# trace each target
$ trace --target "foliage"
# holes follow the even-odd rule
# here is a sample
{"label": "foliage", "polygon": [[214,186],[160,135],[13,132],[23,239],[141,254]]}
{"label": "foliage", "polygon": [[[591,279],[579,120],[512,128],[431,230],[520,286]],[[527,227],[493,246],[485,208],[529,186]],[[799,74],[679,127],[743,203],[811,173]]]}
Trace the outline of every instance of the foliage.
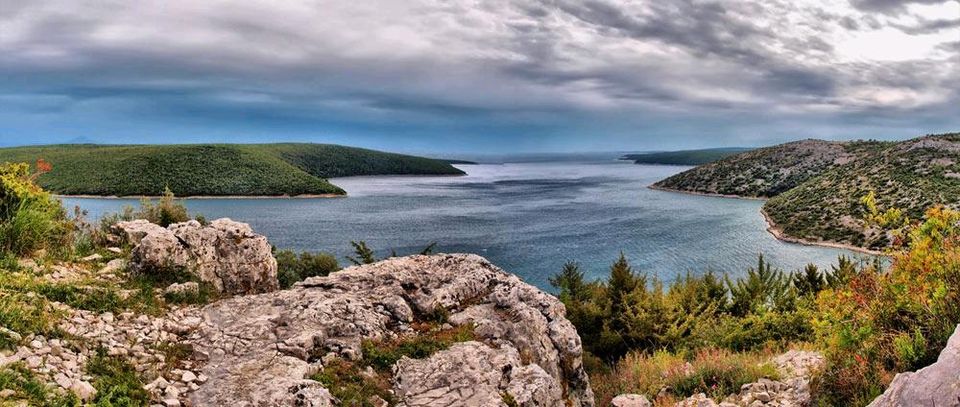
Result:
{"label": "foliage", "polygon": [[[34,182],[41,172],[30,174],[30,165],[23,163],[0,163],[0,253],[10,253],[17,256],[27,255],[37,250],[48,248],[57,248],[67,239],[69,230],[65,213],[59,202]],[[49,170],[48,164],[38,160],[38,168]]]}
{"label": "foliage", "polygon": [[650,354],[642,352],[630,352],[609,371],[593,376],[591,383],[596,395],[598,405],[610,405],[610,400],[617,395],[626,393],[643,394],[660,404],[673,400],[685,398],[698,393],[704,393],[713,398],[720,399],[730,394],[737,393],[742,385],[763,378],[777,379],[776,369],[768,361],[770,354],[766,352],[737,353],[722,349],[706,348],[697,351],[673,353],[665,351],[657,351]]}
{"label": "foliage", "polygon": [[336,259],[333,255],[326,253],[318,253],[302,252],[298,255],[292,251],[288,250],[281,250],[274,253],[278,266],[278,278],[281,288],[289,288],[295,283],[310,277],[319,276],[325,276],[340,269],[339,265]]}
{"label": "foliage", "polygon": [[371,264],[377,261],[372,250],[367,245],[365,241],[351,241],[350,243],[354,250],[355,256],[346,256],[348,261],[355,265]]}
{"label": "foliage", "polygon": [[798,301],[793,283],[798,277],[776,270],[760,256],[757,267],[750,269],[743,280],[722,279],[710,271],[699,276],[689,273],[680,276],[669,284],[632,269],[622,254],[611,267],[609,280],[605,282],[586,282],[577,263],[567,263],[561,272],[549,280],[558,289],[560,298],[567,308],[567,318],[577,327],[587,351],[609,362],[615,361],[631,350],[650,352],[664,349],[676,351],[712,347],[717,347],[739,351],[763,348],[811,338],[808,301]]}
{"label": "foliage", "polygon": [[159,200],[155,205],[149,198],[143,198],[140,203],[140,211],[135,214],[135,217],[139,219],[145,219],[166,228],[169,224],[184,222],[190,220],[187,209],[183,204],[176,201],[173,193],[167,186]]}
{"label": "foliage", "polygon": [[44,157],[53,166],[52,170],[38,177],[37,182],[48,190],[67,195],[148,196],[159,195],[167,186],[181,196],[344,194],[343,190],[329,183],[325,178],[362,175],[415,174],[429,175],[442,174],[460,175],[464,172],[440,160],[332,145],[312,144],[273,144],[251,145],[225,144],[203,144],[199,145],[62,145],[0,148],[0,162],[31,162],[37,157]]}
{"label": "foliage", "polygon": [[713,148],[711,149],[688,150],[636,154],[627,154],[621,159],[630,160],[637,164],[683,165],[700,165],[716,161],[731,156],[751,150],[750,148]]}
{"label": "foliage", "polygon": [[149,393],[143,388],[144,384],[138,375],[135,368],[123,358],[114,356],[107,356],[104,350],[100,349],[86,364],[87,372],[94,377],[93,384],[97,391],[93,406],[102,407],[138,406],[148,405],[150,401]]}
{"label": "foliage", "polygon": [[883,273],[874,265],[867,265],[856,271],[846,284],[838,284],[836,288],[822,293],[817,300],[818,312],[814,327],[818,338],[826,353],[828,364],[825,371],[815,384],[822,405],[843,401],[864,404],[880,393],[896,372],[915,370],[933,362],[960,320],[960,212],[934,207],[927,211],[922,222],[916,223],[907,229],[904,248],[893,253],[893,262],[889,272]]}
{"label": "foliage", "polygon": [[751,314],[760,314],[770,311],[787,311],[792,309],[795,296],[790,279],[783,272],[772,267],[770,263],[765,261],[762,254],[758,258],[758,267],[748,269],[746,278],[732,281],[728,278],[727,283],[731,298],[730,310],[733,315],[741,317]]}

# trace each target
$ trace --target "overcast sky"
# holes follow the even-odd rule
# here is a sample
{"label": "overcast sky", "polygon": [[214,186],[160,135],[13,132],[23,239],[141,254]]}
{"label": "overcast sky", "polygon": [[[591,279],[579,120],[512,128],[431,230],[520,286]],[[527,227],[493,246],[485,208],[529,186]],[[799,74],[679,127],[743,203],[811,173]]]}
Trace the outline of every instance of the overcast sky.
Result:
{"label": "overcast sky", "polygon": [[126,143],[315,141],[411,152],[485,152],[666,149],[696,147],[766,145],[799,138],[905,138],[930,132],[960,131],[960,1],[802,0],[706,1],[681,0],[431,1],[417,0],[257,1],[175,0],[153,1],[1,0],[0,5],[0,145],[80,141]]}

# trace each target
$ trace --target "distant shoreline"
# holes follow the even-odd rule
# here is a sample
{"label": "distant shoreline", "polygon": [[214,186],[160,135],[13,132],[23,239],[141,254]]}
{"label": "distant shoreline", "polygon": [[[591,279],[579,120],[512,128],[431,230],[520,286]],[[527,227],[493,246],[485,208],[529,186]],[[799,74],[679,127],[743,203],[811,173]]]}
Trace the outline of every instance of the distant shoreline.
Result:
{"label": "distant shoreline", "polygon": [[[765,230],[778,240],[789,243],[802,245],[823,247],[847,250],[864,254],[879,256],[889,257],[889,255],[883,252],[852,245],[834,242],[818,241],[813,241],[805,239],[788,236],[784,233],[761,207],[760,212],[768,226]],[[651,185],[647,188],[655,190],[692,195],[725,198],[766,201],[766,198],[737,196],[737,195],[705,193],[672,189]]]}
{"label": "distant shoreline", "polygon": [[[177,196],[176,199],[202,199],[206,200],[219,199],[316,199],[345,198],[348,194],[305,194],[301,195],[215,195]],[[109,199],[113,200],[130,199],[157,199],[163,197],[159,195],[140,195],[120,196],[112,195],[108,196],[100,195],[89,195],[85,194],[77,195],[68,195],[54,194],[53,196],[57,198],[80,199]]]}
{"label": "distant shoreline", "polygon": [[737,199],[746,200],[752,200],[765,201],[769,198],[759,197],[752,197],[726,194],[708,193],[692,191],[681,190],[657,186],[655,185],[649,185],[648,188],[655,190],[685,194],[690,195],[725,198]]}

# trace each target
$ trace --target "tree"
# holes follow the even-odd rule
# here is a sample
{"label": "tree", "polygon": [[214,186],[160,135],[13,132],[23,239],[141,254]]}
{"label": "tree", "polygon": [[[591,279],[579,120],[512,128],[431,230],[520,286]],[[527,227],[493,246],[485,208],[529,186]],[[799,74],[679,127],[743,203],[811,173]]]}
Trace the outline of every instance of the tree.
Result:
{"label": "tree", "polygon": [[372,250],[367,245],[365,241],[351,241],[350,243],[354,249],[355,256],[346,256],[347,260],[356,265],[371,264],[377,261]]}
{"label": "tree", "polygon": [[758,258],[758,267],[748,269],[747,277],[733,282],[728,278],[727,284],[731,294],[731,312],[737,316],[745,316],[752,313],[762,313],[772,310],[784,310],[791,307],[794,294],[789,280],[780,270],[773,268],[769,262],[765,261],[762,253]]}
{"label": "tree", "polygon": [[549,278],[549,283],[559,290],[559,297],[565,304],[569,303],[576,304],[586,301],[589,297],[589,293],[587,285],[584,279],[584,273],[581,271],[579,263],[572,261],[568,261],[563,266],[561,272]]}
{"label": "tree", "polygon": [[608,297],[610,305],[610,315],[615,318],[622,315],[626,307],[625,300],[628,295],[636,289],[641,280],[637,275],[636,276],[622,251],[619,258],[610,268],[610,276],[608,286]]}
{"label": "tree", "polygon": [[808,264],[804,269],[793,274],[792,278],[794,287],[800,296],[814,296],[820,291],[826,287],[826,282],[823,275],[815,264]]}
{"label": "tree", "polygon": [[832,271],[826,274],[825,279],[826,283],[829,287],[834,289],[842,287],[849,283],[852,279],[858,275],[859,271],[856,265],[852,259],[844,255],[840,255],[838,258],[838,264],[831,266]]}

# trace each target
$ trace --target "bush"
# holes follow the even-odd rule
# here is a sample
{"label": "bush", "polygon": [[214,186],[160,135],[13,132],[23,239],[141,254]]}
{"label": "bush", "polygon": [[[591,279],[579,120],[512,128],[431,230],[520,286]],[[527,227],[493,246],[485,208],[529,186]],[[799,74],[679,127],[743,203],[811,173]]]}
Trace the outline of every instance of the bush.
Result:
{"label": "bush", "polygon": [[336,259],[333,255],[326,253],[316,253],[302,252],[298,255],[289,250],[275,251],[278,268],[278,278],[281,288],[288,288],[294,284],[307,278],[317,276],[325,276],[340,269],[339,265]]}
{"label": "bush", "polygon": [[136,218],[145,219],[161,226],[166,227],[173,223],[186,222],[190,219],[187,209],[182,203],[176,201],[173,193],[169,188],[165,188],[163,195],[156,204],[146,198],[142,199],[140,205],[140,211],[136,214]]}
{"label": "bush", "polygon": [[894,253],[890,271],[884,274],[874,265],[863,266],[846,284],[822,293],[817,300],[818,314],[815,323],[816,333],[822,347],[826,350],[827,366],[824,372],[814,383],[821,404],[846,403],[865,404],[877,396],[897,372],[915,370],[934,362],[960,320],[960,212],[939,208],[927,210],[924,222],[915,224],[900,238],[907,246]]}
{"label": "bush", "polygon": [[[67,240],[69,228],[65,213],[60,203],[33,182],[40,172],[31,175],[29,165],[25,163],[0,163],[0,251],[18,256],[28,255],[40,249],[60,247]],[[43,161],[38,161],[38,168],[45,168]]]}

